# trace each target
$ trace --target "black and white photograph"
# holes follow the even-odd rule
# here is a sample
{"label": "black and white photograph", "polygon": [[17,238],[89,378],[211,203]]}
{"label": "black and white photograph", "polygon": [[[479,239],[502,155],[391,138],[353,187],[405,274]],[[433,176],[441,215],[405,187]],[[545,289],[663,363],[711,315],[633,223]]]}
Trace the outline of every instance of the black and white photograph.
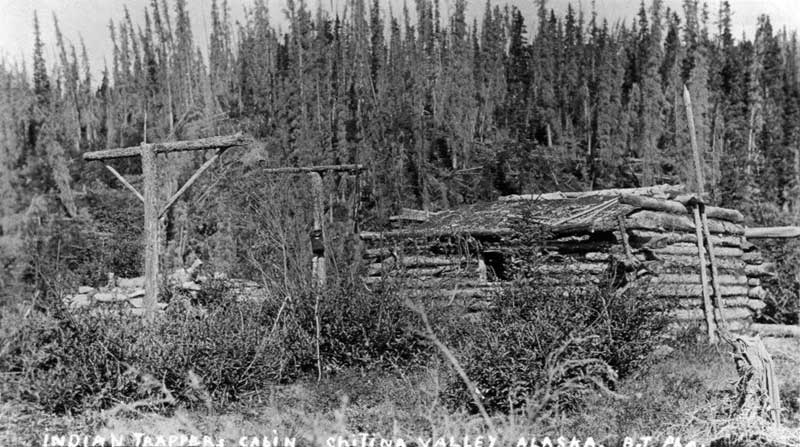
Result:
{"label": "black and white photograph", "polygon": [[0,447],[800,447],[800,2],[785,0],[0,0]]}

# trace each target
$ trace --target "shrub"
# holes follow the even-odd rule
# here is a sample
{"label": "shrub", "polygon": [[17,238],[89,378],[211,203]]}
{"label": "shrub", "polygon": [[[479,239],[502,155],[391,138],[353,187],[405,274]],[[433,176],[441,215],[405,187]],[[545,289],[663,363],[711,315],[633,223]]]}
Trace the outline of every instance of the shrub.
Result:
{"label": "shrub", "polygon": [[[114,358],[113,352],[108,350],[108,337],[104,336],[97,338],[92,337],[99,329],[99,321],[93,323],[85,314],[76,315],[71,319],[58,319],[39,312],[34,312],[20,322],[17,330],[6,338],[4,355],[0,360],[0,366],[5,373],[16,373],[19,381],[16,391],[21,398],[35,402],[52,411],[63,413],[90,404],[84,400],[95,397],[102,401],[101,391],[106,388],[119,390],[126,388],[124,373],[127,368]],[[109,332],[116,337],[124,337],[136,332],[114,324],[115,330]],[[112,323],[107,319],[103,319],[103,323]]]}
{"label": "shrub", "polygon": [[[196,304],[208,307],[215,307],[228,304],[235,298],[232,293],[232,288],[229,282],[219,279],[212,279],[202,284],[202,289],[198,292],[195,301]],[[269,303],[264,304],[269,306]]]}
{"label": "shrub", "polygon": [[[400,290],[391,287],[376,293],[372,293],[351,283],[328,289],[320,302],[321,328],[321,351],[328,366],[334,369],[339,369],[350,366],[361,367],[400,363],[418,363],[428,350],[428,342],[418,335],[419,317],[406,306]],[[313,296],[307,295],[305,300],[306,304],[306,327],[313,328]]]}
{"label": "shrub", "polygon": [[37,312],[24,321],[22,327],[7,339],[8,348],[0,362],[3,371],[17,373],[21,381],[18,387],[20,397],[33,401],[52,411],[61,412],[106,408],[119,401],[133,401],[163,396],[165,390],[178,401],[193,402],[206,397],[224,401],[242,393],[293,379],[311,364],[304,333],[289,319],[272,330],[272,321],[257,304],[230,302],[211,311],[203,318],[180,306],[175,306],[151,323],[118,310],[80,311],[58,320]]}
{"label": "shrub", "polygon": [[27,283],[36,284],[39,291],[55,293],[62,289],[82,285],[96,286],[105,281],[108,271],[124,277],[138,276],[142,263],[141,226],[141,206],[126,192],[100,189],[89,191],[83,199],[83,213],[74,219],[54,217],[55,213],[43,215],[35,224],[30,224],[23,234],[24,251],[28,258],[27,267],[22,279]]}
{"label": "shrub", "polygon": [[[544,255],[542,248],[549,238],[547,230],[526,214],[517,219],[516,250],[510,255],[509,274],[517,280],[506,286],[494,297],[492,307],[477,321],[442,324],[444,342],[455,347],[460,362],[482,395],[483,404],[489,411],[508,411],[520,407],[534,399],[539,409],[573,409],[580,405],[582,395],[602,389],[612,390],[618,378],[627,376],[637,368],[657,343],[668,322],[666,315],[667,306],[651,298],[646,290],[634,288],[616,289],[618,278],[607,278],[600,287],[541,287],[547,283],[538,269]],[[445,389],[445,399],[456,407],[472,401],[464,383],[456,378]]]}
{"label": "shrub", "polygon": [[[576,288],[548,289],[532,286],[527,282],[507,286],[494,300],[494,305],[481,320],[452,327],[445,336],[446,342],[455,347],[461,364],[482,395],[483,404],[489,411],[507,411],[524,406],[529,399],[545,400],[536,403],[564,410],[578,408],[582,394],[604,388],[613,389],[617,378],[627,376],[638,367],[659,340],[658,334],[665,328],[667,321],[661,308],[651,300],[632,292],[620,293],[604,288],[588,291]],[[452,379],[445,392],[445,399],[458,407],[471,400],[463,383]]]}
{"label": "shrub", "polygon": [[[150,322],[116,308],[107,308],[48,314],[34,311],[28,318],[4,318],[4,321],[18,321],[18,328],[3,331],[3,348],[0,352],[0,371],[16,376],[15,392],[17,396],[58,413],[107,408],[120,401],[161,400],[167,395],[170,401],[192,404],[235,400],[244,393],[258,391],[273,385],[290,382],[302,375],[316,370],[314,294],[309,291],[293,300],[269,299],[261,303],[237,300],[221,282],[193,302],[184,296],[174,296],[166,312]],[[320,352],[324,368],[329,371],[380,364],[415,363],[428,346],[413,331],[414,315],[404,307],[396,293],[373,294],[344,285],[327,291],[320,295],[319,312],[321,325]]]}

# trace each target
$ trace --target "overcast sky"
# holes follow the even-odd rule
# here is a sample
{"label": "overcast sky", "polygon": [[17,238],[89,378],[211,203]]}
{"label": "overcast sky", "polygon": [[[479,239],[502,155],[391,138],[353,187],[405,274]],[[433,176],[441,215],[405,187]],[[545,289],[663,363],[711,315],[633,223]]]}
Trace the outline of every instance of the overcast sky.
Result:
{"label": "overcast sky", "polygon": [[[117,21],[123,17],[123,5],[127,5],[135,22],[143,23],[145,6],[150,4],[150,0],[0,0],[0,54],[8,60],[19,60],[23,57],[30,68],[33,43],[33,11],[38,12],[46,47],[46,57],[49,64],[55,61],[55,41],[53,29],[53,13],[57,14],[64,37],[78,46],[81,35],[85,41],[93,71],[99,74],[106,58],[110,64],[111,52],[108,24],[110,19]],[[800,29],[800,7],[797,0],[730,0],[734,14],[734,35],[739,38],[743,32],[752,37],[758,15],[764,13],[770,15],[775,30],[785,27],[791,30]],[[638,0],[596,0],[599,15],[613,22],[619,19],[631,20],[640,6]],[[208,34],[211,0],[189,0],[189,4],[196,41]],[[532,32],[535,7],[533,0],[509,0],[510,4],[517,5],[525,15],[528,30]],[[244,6],[251,4],[251,0],[229,0],[233,20],[240,20],[244,15]],[[268,0],[268,5],[276,23],[282,23],[285,0]],[[380,0],[386,12],[391,7],[397,15],[401,10],[403,0]],[[479,14],[483,9],[485,0],[468,1],[470,15]],[[570,0],[550,0],[548,4],[562,14]],[[713,20],[720,0],[708,0]],[[591,0],[571,0],[575,6],[582,5],[588,11]],[[346,0],[321,0],[330,9]],[[680,10],[681,0],[665,0],[666,5]],[[440,0],[445,13],[452,4],[453,0]],[[409,8],[413,10],[414,0],[408,0]],[[313,0],[309,0],[309,4],[317,5]]]}

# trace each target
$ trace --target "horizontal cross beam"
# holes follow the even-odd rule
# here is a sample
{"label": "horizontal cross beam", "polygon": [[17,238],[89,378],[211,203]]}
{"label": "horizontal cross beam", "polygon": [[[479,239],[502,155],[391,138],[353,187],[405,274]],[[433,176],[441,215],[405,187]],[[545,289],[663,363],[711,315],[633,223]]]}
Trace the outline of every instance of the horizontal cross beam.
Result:
{"label": "horizontal cross beam", "polygon": [[786,226],[782,227],[777,227],[745,228],[745,237],[749,239],[760,239],[783,238],[787,239],[792,238],[800,238],[800,227],[794,226]]}
{"label": "horizontal cross beam", "polygon": [[359,164],[344,164],[340,165],[322,165],[316,166],[294,167],[268,168],[261,171],[268,174],[293,174],[310,173],[314,172],[318,173],[331,172],[359,172],[364,170],[364,166]]}
{"label": "horizontal cross beam", "polygon": [[84,160],[90,161],[140,156],[143,150],[147,150],[157,153],[164,153],[216,149],[224,149],[237,146],[242,146],[250,144],[253,141],[240,133],[233,135],[212,137],[194,140],[159,143],[144,144],[137,146],[88,152],[83,155]]}

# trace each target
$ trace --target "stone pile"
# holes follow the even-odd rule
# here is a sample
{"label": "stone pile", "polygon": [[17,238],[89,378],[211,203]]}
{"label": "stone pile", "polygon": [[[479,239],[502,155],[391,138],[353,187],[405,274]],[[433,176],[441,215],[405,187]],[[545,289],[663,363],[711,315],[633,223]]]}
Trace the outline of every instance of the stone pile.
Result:
{"label": "stone pile", "polygon": [[[98,288],[87,286],[80,286],[75,294],[66,295],[63,299],[64,304],[70,309],[93,308],[116,305],[129,310],[136,315],[145,313],[144,304],[144,277],[120,278],[109,272],[107,284]],[[210,279],[206,276],[199,275],[199,271],[202,261],[196,260],[189,269],[181,268],[168,275],[167,280],[168,286],[174,290],[186,292],[195,298],[198,292],[202,290],[202,284]],[[160,302],[156,304],[158,309],[163,311],[168,305]],[[215,274],[214,278],[219,279],[221,275]]]}

